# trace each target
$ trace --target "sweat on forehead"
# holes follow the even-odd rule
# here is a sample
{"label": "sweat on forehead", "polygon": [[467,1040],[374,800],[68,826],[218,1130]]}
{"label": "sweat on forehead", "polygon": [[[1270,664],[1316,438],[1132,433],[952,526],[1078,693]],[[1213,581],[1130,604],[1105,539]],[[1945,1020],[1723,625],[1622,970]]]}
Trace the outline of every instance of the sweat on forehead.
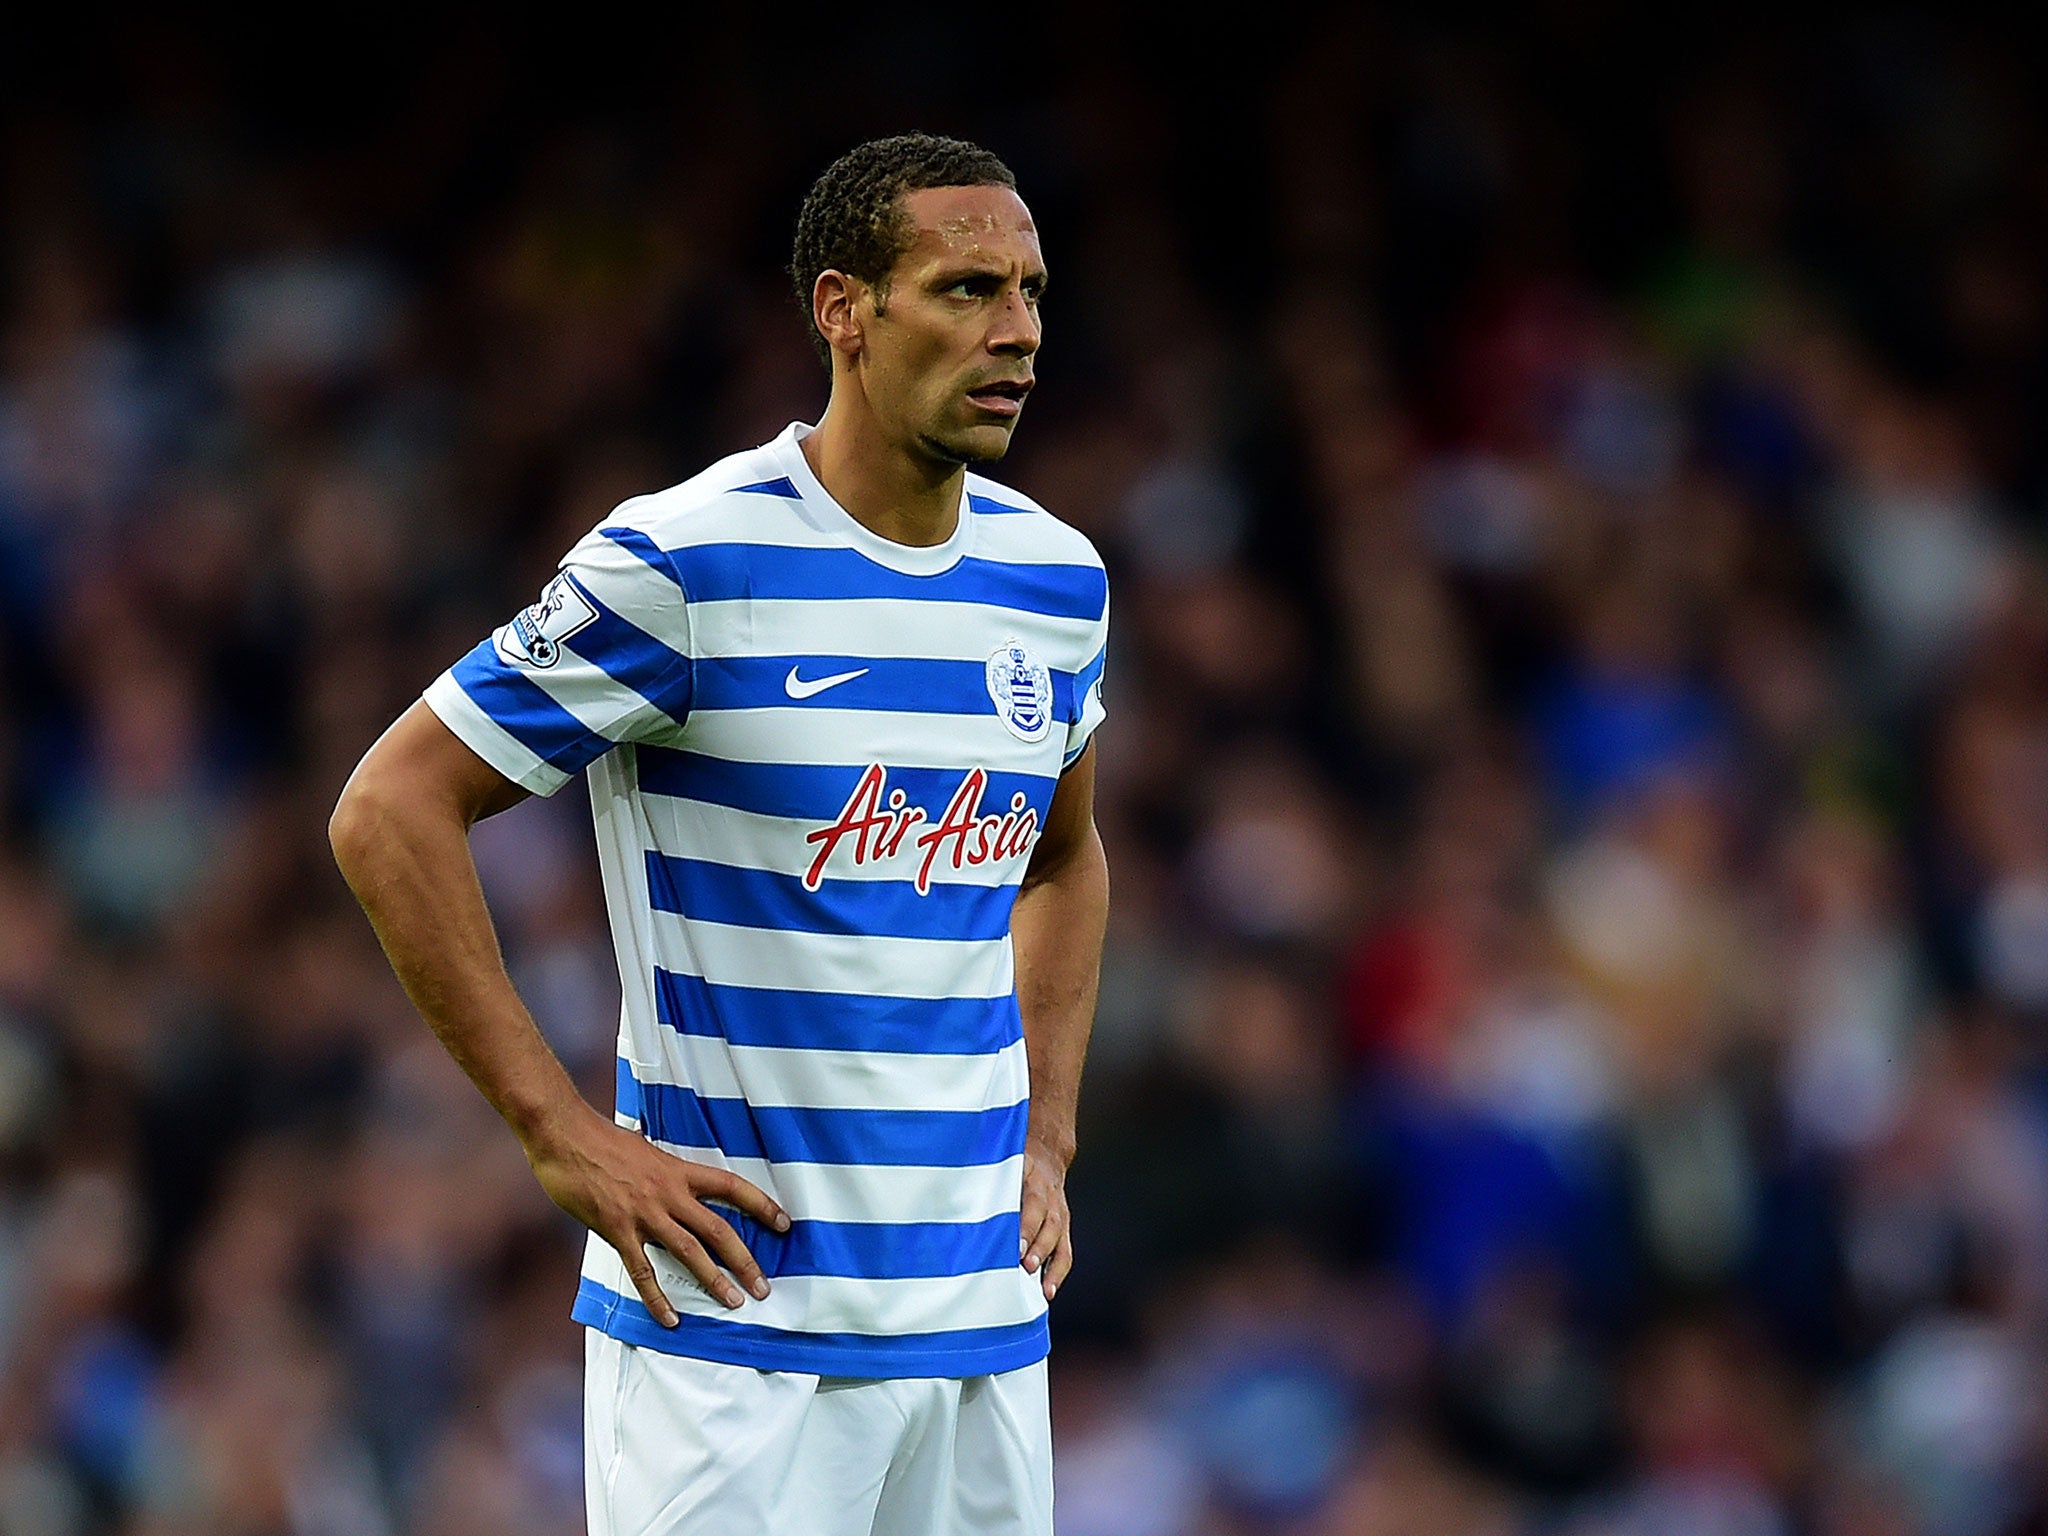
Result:
{"label": "sweat on forehead", "polygon": [[897,205],[915,224],[928,228],[948,229],[957,227],[994,228],[1013,224],[1030,225],[1030,213],[1016,191],[1006,187],[972,186],[915,189],[901,194]]}
{"label": "sweat on forehead", "polygon": [[[950,238],[995,233],[1004,228],[1005,222],[997,213],[991,211],[975,214],[965,214],[946,219],[936,225],[938,232]],[[1025,215],[1017,221],[1016,226],[1019,230],[1029,231],[1034,229],[1029,217]]]}

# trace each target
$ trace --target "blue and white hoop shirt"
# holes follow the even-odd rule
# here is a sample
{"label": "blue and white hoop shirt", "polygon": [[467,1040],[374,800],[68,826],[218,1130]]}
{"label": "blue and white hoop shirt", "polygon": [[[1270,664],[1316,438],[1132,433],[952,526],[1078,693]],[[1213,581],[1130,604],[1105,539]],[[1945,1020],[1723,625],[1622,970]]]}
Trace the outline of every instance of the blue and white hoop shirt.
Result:
{"label": "blue and white hoop shirt", "polygon": [[617,1118],[680,1157],[731,1169],[767,1191],[793,1219],[786,1235],[725,1211],[774,1284],[770,1298],[728,1311],[658,1247],[649,1252],[682,1322],[664,1330],[641,1304],[609,1244],[591,1236],[574,1317],[630,1344],[732,1365],[855,1378],[969,1376],[1014,1370],[1044,1358],[1049,1344],[1041,1280],[1019,1267],[1019,1211],[1029,1091],[1009,932],[1010,910],[1058,780],[1100,723],[1108,587],[1089,541],[1022,497],[970,474],[955,534],[940,547],[905,547],[873,535],[833,501],[809,470],[795,425],[770,444],[727,459],[678,487],[627,502],[572,550],[540,600],[436,681],[425,696],[437,716],[498,772],[543,796],[588,767],[604,885],[623,980]]}

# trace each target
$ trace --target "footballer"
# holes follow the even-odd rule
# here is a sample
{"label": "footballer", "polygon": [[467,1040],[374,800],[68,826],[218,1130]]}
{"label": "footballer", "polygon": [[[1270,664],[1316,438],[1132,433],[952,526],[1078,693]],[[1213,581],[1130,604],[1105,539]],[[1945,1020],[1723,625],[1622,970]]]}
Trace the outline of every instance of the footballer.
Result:
{"label": "footballer", "polygon": [[[365,755],[333,812],[332,845],[408,993],[445,1046],[510,1125],[548,1196],[591,1229],[573,1316],[586,1327],[585,1475],[593,1536],[718,1532],[829,1536],[1051,1536],[1047,1308],[1074,1261],[1064,1184],[1105,926],[1109,878],[1091,804],[1107,627],[1107,577],[1087,539],[977,470],[1004,457],[1034,388],[1046,271],[1033,218],[1000,159],[960,140],[908,134],[860,145],[824,171],[800,210],[791,271],[831,381],[824,415],[616,509],[568,552],[538,600],[447,670]],[[551,794],[580,771],[588,776],[606,901],[624,989],[613,1115],[581,1098],[508,980],[467,844],[469,827],[529,794]]]}

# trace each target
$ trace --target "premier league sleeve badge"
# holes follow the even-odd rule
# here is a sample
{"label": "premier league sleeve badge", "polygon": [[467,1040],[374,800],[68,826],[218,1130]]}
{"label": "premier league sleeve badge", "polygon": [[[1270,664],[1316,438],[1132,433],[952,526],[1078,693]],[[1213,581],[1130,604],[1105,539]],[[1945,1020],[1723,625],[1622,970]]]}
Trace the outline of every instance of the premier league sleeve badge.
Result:
{"label": "premier league sleeve badge", "polygon": [[986,666],[986,684],[997,713],[1012,734],[1027,742],[1040,742],[1047,736],[1053,718],[1051,672],[1031,654],[1020,641],[1011,638],[989,656]]}
{"label": "premier league sleeve badge", "polygon": [[525,665],[545,669],[554,667],[561,657],[561,644],[598,620],[597,609],[566,570],[555,577],[544,590],[539,601],[525,609],[494,635],[494,642],[501,657],[512,665]]}

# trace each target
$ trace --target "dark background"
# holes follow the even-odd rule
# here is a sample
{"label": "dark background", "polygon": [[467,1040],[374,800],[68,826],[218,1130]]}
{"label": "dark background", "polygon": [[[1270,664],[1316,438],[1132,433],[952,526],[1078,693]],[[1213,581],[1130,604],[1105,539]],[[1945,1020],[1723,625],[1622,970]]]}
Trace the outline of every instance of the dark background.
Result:
{"label": "dark background", "polygon": [[[1062,1536],[2018,1536],[2048,1530],[2048,1072],[2048,188],[2040,27],[1952,10],[1806,22],[1593,5],[1375,13],[1270,4],[1212,23],[1109,5],[615,21],[601,15],[168,19],[88,6],[36,19],[0,47],[0,1530],[25,1536],[519,1536],[580,1530],[576,1232],[544,1202],[507,1134],[406,1008],[324,851],[324,817],[355,758],[432,676],[537,591],[562,550],[611,506],[818,412],[825,388],[780,270],[804,187],[861,137],[919,126],[979,138],[1015,166],[1053,271],[1040,390],[1000,475],[1094,537],[1116,594],[1099,806],[1117,893],[1073,1193],[1080,1265],[1054,1310]],[[617,988],[579,789],[484,824],[475,842],[515,979],[593,1097],[608,1095]]]}

